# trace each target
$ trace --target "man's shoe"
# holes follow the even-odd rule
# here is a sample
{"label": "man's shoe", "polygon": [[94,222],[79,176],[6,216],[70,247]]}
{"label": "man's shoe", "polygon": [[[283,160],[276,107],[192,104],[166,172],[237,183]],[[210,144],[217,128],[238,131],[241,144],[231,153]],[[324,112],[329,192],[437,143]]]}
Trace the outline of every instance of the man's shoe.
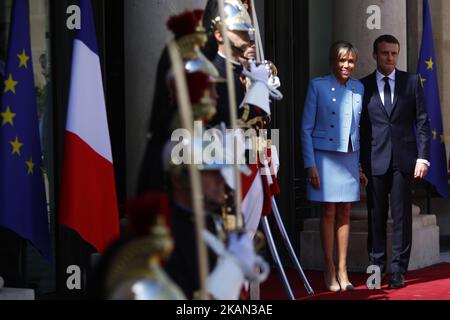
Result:
{"label": "man's shoe", "polygon": [[402,273],[398,272],[394,272],[389,282],[389,284],[388,288],[390,289],[394,289],[403,288],[405,285],[404,280],[404,276]]}

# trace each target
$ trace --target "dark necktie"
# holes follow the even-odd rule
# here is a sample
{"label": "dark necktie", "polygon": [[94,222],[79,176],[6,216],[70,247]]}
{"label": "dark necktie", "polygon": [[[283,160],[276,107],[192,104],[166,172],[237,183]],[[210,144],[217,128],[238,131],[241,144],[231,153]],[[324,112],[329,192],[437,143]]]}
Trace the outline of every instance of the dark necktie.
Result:
{"label": "dark necktie", "polygon": [[392,110],[391,90],[391,89],[388,77],[384,77],[383,80],[385,81],[384,94],[384,106],[388,114],[389,116]]}

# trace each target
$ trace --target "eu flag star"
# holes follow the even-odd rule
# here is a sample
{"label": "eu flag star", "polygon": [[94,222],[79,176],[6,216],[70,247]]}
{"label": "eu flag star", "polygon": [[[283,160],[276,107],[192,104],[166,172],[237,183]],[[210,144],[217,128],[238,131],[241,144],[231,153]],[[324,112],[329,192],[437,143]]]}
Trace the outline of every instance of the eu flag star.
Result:
{"label": "eu flag star", "polygon": [[9,93],[7,92],[11,91],[15,94],[16,94],[15,87],[18,83],[18,81],[14,81],[12,77],[12,73],[11,75],[10,73],[8,79],[4,81],[5,86],[4,93]]}
{"label": "eu flag star", "polygon": [[2,125],[3,126],[8,123],[12,126],[14,126],[13,119],[16,115],[15,113],[12,113],[9,106],[7,106],[5,112],[0,113],[0,116],[3,118]]}
{"label": "eu flag star", "polygon": [[424,85],[425,80],[426,82],[426,78],[422,78],[421,74],[419,72],[419,78],[422,88]]}
{"label": "eu flag star", "polygon": [[12,155],[16,154],[20,156],[21,155],[20,150],[20,149],[23,145],[19,140],[17,136],[16,137],[14,141],[10,141],[10,143],[12,147]]}
{"label": "eu flag star", "polygon": [[431,69],[432,71],[434,63],[431,57],[430,58],[427,62],[426,60],[425,62],[427,65],[427,69],[425,70],[429,70]]}
{"label": "eu flag star", "polygon": [[433,136],[433,140],[436,140],[437,138],[437,131],[435,130],[432,131]]}
{"label": "eu flag star", "polygon": [[34,168],[35,164],[33,162],[32,157],[30,157],[30,160],[26,161],[26,163],[28,170],[28,174],[31,175],[29,174],[33,175],[34,171]]}
{"label": "eu flag star", "polygon": [[28,61],[30,58],[30,57],[26,55],[25,49],[23,49],[22,53],[19,55],[16,56],[18,57],[20,61],[19,68],[23,67],[27,68],[28,67],[27,65]]}

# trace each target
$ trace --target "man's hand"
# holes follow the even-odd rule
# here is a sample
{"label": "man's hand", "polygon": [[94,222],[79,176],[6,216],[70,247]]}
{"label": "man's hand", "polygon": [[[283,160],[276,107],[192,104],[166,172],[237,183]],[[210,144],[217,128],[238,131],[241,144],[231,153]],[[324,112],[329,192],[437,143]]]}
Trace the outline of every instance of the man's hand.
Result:
{"label": "man's hand", "polygon": [[253,81],[261,81],[265,83],[267,83],[271,74],[270,75],[270,71],[266,68],[264,64],[259,64],[258,66],[256,65],[254,60],[249,60],[248,64],[249,68],[243,70],[242,74],[249,78]]}
{"label": "man's hand", "polygon": [[320,189],[320,178],[319,173],[316,167],[311,167],[307,169],[307,172],[308,182],[311,183],[314,188],[319,189]]}
{"label": "man's hand", "polygon": [[427,175],[428,171],[428,167],[426,164],[419,162],[417,162],[415,168],[414,174],[414,178],[418,178],[422,179],[423,178]]}
{"label": "man's hand", "polygon": [[239,234],[236,232],[232,232],[228,234],[229,240],[227,249],[231,253],[239,260],[241,264],[245,266],[248,270],[252,270],[255,265],[256,255],[254,249],[253,243],[248,233]]}

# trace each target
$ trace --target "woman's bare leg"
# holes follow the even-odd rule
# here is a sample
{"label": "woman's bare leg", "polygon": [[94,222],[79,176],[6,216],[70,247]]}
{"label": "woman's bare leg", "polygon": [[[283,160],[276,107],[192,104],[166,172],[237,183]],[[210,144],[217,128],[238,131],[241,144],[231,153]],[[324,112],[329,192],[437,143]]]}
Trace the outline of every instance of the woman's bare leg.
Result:
{"label": "woman's bare leg", "polygon": [[347,257],[349,237],[350,225],[350,215],[351,203],[337,203],[336,206],[336,244],[338,263],[337,277],[340,283],[341,290],[349,290],[353,289],[351,284],[348,278],[347,269]]}
{"label": "woman's bare leg", "polygon": [[325,280],[326,287],[331,291],[338,291],[340,288],[336,278],[336,273],[333,256],[334,244],[335,225],[336,207],[336,203],[322,203],[322,209],[320,223],[320,229],[321,241],[326,265]]}

